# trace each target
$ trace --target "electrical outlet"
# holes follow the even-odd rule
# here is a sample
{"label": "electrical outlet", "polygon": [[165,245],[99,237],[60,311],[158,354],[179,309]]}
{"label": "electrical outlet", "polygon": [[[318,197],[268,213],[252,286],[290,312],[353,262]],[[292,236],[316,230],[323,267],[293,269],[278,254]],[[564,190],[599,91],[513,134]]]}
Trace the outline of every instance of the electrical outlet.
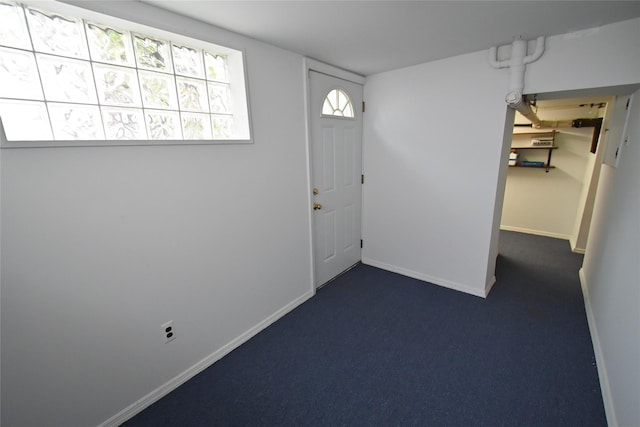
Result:
{"label": "electrical outlet", "polygon": [[165,338],[165,343],[167,343],[175,339],[176,337],[172,319],[161,326],[163,335]]}

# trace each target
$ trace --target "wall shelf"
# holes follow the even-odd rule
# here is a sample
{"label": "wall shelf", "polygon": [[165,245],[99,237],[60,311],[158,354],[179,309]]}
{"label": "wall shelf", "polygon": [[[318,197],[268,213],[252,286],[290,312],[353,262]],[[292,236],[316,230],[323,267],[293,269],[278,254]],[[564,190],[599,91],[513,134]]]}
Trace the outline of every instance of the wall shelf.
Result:
{"label": "wall shelf", "polygon": [[[556,167],[551,164],[552,151],[558,148],[555,144],[554,146],[556,131],[552,131],[550,132],[542,132],[520,133],[513,134],[513,138],[519,137],[524,138],[528,138],[530,145],[514,145],[512,138],[511,152],[515,152],[519,154],[520,150],[547,150],[547,156],[546,161],[536,161],[518,160],[515,165],[510,164],[509,167],[532,168],[543,169],[547,172]],[[551,140],[550,144],[544,145],[533,145],[533,140],[536,139]]]}

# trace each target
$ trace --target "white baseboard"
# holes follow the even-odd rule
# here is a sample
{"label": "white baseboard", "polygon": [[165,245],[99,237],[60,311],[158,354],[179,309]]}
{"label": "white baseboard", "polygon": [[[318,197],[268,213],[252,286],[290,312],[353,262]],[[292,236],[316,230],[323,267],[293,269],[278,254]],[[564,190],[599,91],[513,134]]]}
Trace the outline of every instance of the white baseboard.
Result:
{"label": "white baseboard", "polygon": [[573,236],[571,237],[570,237],[569,241],[572,252],[580,254],[585,254],[585,248],[581,248],[577,247],[577,243]]}
{"label": "white baseboard", "polygon": [[481,290],[469,287],[470,286],[465,285],[417,272],[407,269],[382,262],[367,258],[363,258],[361,263],[368,265],[416,279],[447,288],[483,298],[486,298],[486,293],[490,288],[486,290],[485,289]]}
{"label": "white baseboard", "polygon": [[485,298],[489,295],[489,294],[493,286],[496,282],[496,278],[497,277],[493,276],[492,277],[485,287],[484,299]]}
{"label": "white baseboard", "polygon": [[300,297],[292,301],[282,308],[236,338],[226,344],[194,365],[140,399],[99,425],[99,427],[114,427],[118,426],[142,411],[193,377],[207,368],[256,335],[264,329],[315,295],[315,290],[310,290]]}
{"label": "white baseboard", "polygon": [[611,394],[611,391],[603,355],[602,348],[600,343],[594,316],[588,291],[587,280],[583,270],[581,267],[579,274],[584,300],[586,314],[594,351],[601,390],[607,421],[608,427],[618,427],[615,411]]}
{"label": "white baseboard", "polygon": [[548,237],[565,240],[570,240],[571,236],[566,234],[555,233],[542,230],[537,230],[524,228],[505,225],[501,225],[500,228],[502,230],[511,231],[542,236],[544,237]]}

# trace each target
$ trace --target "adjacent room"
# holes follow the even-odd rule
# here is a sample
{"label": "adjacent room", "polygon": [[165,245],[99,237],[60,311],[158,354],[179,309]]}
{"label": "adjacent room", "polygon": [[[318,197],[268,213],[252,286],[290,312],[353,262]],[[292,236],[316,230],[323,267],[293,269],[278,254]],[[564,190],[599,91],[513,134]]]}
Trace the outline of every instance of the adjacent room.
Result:
{"label": "adjacent room", "polygon": [[[573,252],[584,253],[597,189],[597,182],[606,144],[608,122],[613,113],[614,97],[601,97],[590,98],[559,99],[536,101],[536,115],[547,124],[534,129],[530,121],[517,112],[514,126],[504,204],[501,221],[501,229],[558,238],[570,241]],[[605,115],[607,120],[603,127]]]}
{"label": "adjacent room", "polygon": [[[345,323],[365,312],[392,320],[415,312],[418,323],[410,331],[412,362],[419,366],[421,328],[450,307],[446,300],[463,301],[432,354],[441,357],[467,337],[476,348],[484,343],[477,329],[491,308],[506,296],[500,276],[517,277],[517,258],[504,257],[501,247],[513,250],[521,242],[537,242],[551,254],[558,243],[573,250],[563,258],[580,272],[572,298],[597,369],[596,401],[602,400],[608,426],[640,425],[640,354],[638,306],[640,301],[640,175],[640,1],[521,2],[307,1],[188,1],[184,0],[62,1],[0,1],[0,423],[4,426],[120,426],[211,367],[231,366],[230,352],[252,360],[251,350],[281,352],[286,345],[259,346],[264,337],[325,304],[343,312]],[[323,350],[321,322],[308,333],[299,330],[283,343],[311,343]],[[446,385],[449,369],[416,375],[412,387],[422,387],[436,377]],[[374,274],[377,284],[399,283],[400,288],[372,287],[367,298],[358,298],[363,280]],[[468,375],[486,365],[466,346]],[[332,298],[341,283],[357,292],[352,299]],[[477,405],[494,394],[480,387],[471,394]],[[290,375],[307,362],[293,350]],[[466,419],[472,403],[456,411],[457,421]],[[403,294],[411,300],[411,312],[395,299]],[[544,132],[544,137],[513,136],[514,132]],[[599,132],[593,122],[570,123],[578,119],[601,120]],[[357,339],[363,351],[376,342]],[[339,319],[330,318],[324,324],[335,329]]]}

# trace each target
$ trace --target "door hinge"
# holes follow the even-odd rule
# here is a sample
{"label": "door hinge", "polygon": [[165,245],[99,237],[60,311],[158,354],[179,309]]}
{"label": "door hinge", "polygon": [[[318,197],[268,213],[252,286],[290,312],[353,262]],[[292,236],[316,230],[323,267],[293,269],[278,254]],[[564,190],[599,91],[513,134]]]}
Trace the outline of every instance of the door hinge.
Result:
{"label": "door hinge", "polygon": [[625,110],[628,110],[630,104],[631,98],[628,98],[626,104]]}
{"label": "door hinge", "polygon": [[362,104],[362,111],[364,114],[365,110],[365,101],[363,101]]}
{"label": "door hinge", "polygon": [[361,184],[364,184],[365,180],[363,173],[361,176]]}
{"label": "door hinge", "polygon": [[360,243],[360,248],[363,248],[363,241],[361,238]]}

